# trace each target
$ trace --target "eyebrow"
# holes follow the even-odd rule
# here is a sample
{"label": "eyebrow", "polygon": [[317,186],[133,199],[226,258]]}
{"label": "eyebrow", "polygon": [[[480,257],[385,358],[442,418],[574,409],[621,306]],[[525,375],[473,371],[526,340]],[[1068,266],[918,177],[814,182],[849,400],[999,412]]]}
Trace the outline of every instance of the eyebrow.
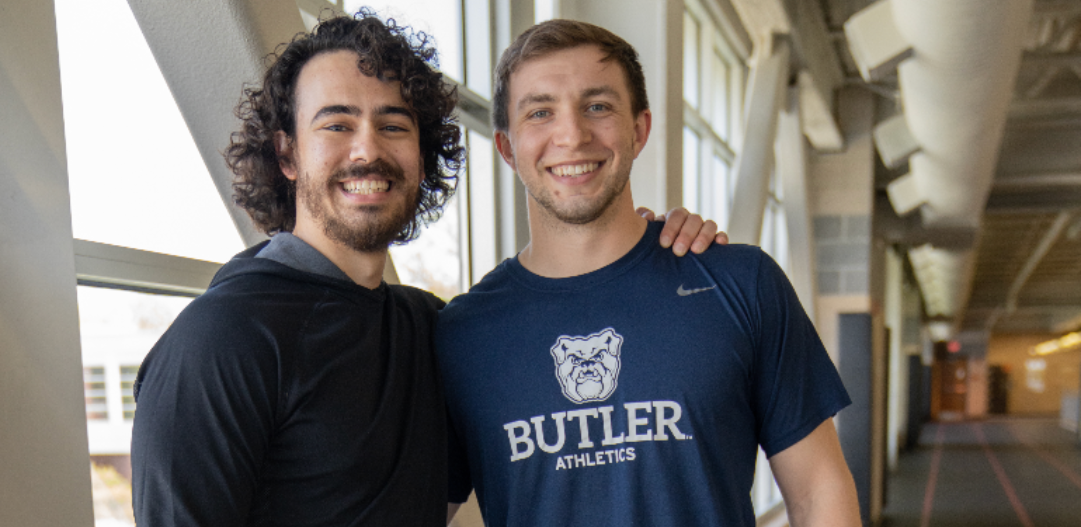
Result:
{"label": "eyebrow", "polygon": [[319,110],[313,117],[311,121],[312,123],[324,116],[342,114],[354,116],[358,116],[362,113],[359,107],[351,105],[330,105],[320,108]]}
{"label": "eyebrow", "polygon": [[583,91],[581,97],[584,98],[589,98],[602,95],[610,96],[618,100],[622,98],[617,90],[610,86],[605,85],[597,87],[590,88]]}
{"label": "eyebrow", "polygon": [[[612,97],[618,100],[621,99],[620,93],[612,87],[606,85],[586,89],[582,92],[580,97],[584,99],[604,95]],[[555,102],[555,96],[548,94],[528,94],[521,99],[517,105],[519,111],[530,104]]]}
{"label": "eyebrow", "polygon": [[[312,123],[321,118],[330,115],[337,115],[342,114],[356,117],[361,115],[362,111],[358,106],[352,105],[328,105],[320,109],[311,120]],[[385,105],[377,108],[375,114],[380,116],[391,115],[401,115],[409,118],[415,121],[415,116],[408,108],[401,106]]]}
{"label": "eyebrow", "polygon": [[549,94],[527,94],[517,103],[517,109],[521,110],[525,107],[531,104],[542,103],[548,103],[555,102],[555,97]]}

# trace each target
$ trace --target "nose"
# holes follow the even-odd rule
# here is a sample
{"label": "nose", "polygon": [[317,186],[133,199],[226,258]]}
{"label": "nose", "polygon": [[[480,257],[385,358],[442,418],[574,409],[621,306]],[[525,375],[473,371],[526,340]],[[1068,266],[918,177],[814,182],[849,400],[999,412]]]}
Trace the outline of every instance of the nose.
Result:
{"label": "nose", "polygon": [[575,112],[564,112],[562,116],[556,121],[556,131],[554,135],[554,144],[561,147],[568,147],[572,148],[580,145],[590,143],[592,136],[589,126],[589,121],[583,116]]}
{"label": "nose", "polygon": [[353,135],[350,147],[350,161],[357,164],[368,164],[380,158],[383,153],[383,146],[379,135],[372,125],[364,125],[357,128]]}

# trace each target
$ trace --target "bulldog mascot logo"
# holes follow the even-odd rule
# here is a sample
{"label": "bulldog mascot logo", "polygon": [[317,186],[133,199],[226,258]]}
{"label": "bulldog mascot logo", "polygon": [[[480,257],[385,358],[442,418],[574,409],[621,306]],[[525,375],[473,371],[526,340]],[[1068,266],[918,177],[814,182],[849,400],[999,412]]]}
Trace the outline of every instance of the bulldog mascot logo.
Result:
{"label": "bulldog mascot logo", "polygon": [[565,396],[574,403],[582,403],[606,400],[616,389],[620,365],[620,351],[623,338],[610,327],[600,332],[585,337],[573,336],[560,336],[551,351],[556,367],[555,373]]}

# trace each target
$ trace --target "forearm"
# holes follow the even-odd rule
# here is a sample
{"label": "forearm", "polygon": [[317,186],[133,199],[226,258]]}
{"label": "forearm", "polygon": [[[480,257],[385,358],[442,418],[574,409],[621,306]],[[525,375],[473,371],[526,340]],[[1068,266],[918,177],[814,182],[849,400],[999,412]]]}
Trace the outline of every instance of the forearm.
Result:
{"label": "forearm", "polygon": [[790,524],[794,527],[859,527],[861,523],[858,500],[854,482],[846,463],[831,419],[827,419],[816,430],[796,444],[772,457],[770,463],[784,498]]}
{"label": "forearm", "polygon": [[841,478],[827,476],[816,479],[812,488],[798,496],[786,497],[786,506],[789,522],[792,527],[859,527],[861,523],[857,496],[855,487],[851,477]]}

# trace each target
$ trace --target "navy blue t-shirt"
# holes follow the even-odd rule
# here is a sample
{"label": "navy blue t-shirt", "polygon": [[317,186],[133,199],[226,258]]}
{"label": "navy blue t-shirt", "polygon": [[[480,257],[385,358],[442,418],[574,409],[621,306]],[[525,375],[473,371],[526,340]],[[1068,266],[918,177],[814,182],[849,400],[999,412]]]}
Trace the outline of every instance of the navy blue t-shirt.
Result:
{"label": "navy blue t-shirt", "polygon": [[529,272],[514,258],[506,261],[439,314],[437,348],[450,414],[450,501],[462,502],[475,487],[486,525],[607,525],[754,526],[755,520],[750,495],[759,444],[769,457],[796,443],[851,402],[834,367],[782,270],[759,249],[751,246],[714,246],[703,254],[677,257],[658,243],[661,224],[651,224],[642,239],[626,256],[599,270],[572,278],[548,279]]}

